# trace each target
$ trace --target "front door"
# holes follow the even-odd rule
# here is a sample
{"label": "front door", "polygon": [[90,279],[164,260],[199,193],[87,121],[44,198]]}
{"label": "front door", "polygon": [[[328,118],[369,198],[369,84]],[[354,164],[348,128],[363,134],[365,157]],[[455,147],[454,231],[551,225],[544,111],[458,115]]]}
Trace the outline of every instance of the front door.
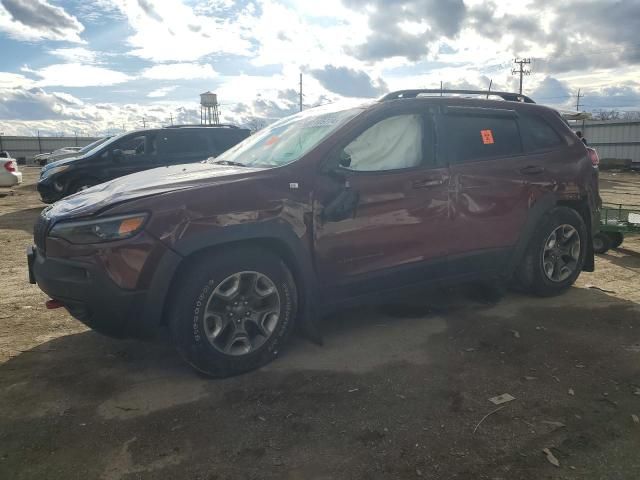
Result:
{"label": "front door", "polygon": [[[388,114],[382,118],[372,118],[337,148],[340,165],[321,177],[316,187],[314,214],[316,265],[322,287],[333,295],[350,297],[379,289],[386,289],[426,280],[427,275],[439,276],[446,272],[448,189],[448,168],[435,164],[432,117],[426,113],[413,111],[402,114]],[[434,267],[431,273],[427,271],[429,266]]]}
{"label": "front door", "polygon": [[112,179],[140,171],[161,166],[158,162],[156,139],[156,133],[152,131],[147,132],[138,132],[124,137],[110,146],[109,151],[105,152],[109,160],[105,169],[108,179]]}

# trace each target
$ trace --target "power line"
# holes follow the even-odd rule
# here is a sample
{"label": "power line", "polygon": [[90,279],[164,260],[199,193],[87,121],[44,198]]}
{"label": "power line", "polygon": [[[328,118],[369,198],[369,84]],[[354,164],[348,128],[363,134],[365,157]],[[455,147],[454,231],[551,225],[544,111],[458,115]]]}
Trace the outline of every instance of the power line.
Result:
{"label": "power line", "polygon": [[531,75],[531,70],[525,70],[523,65],[528,65],[532,63],[530,58],[521,59],[515,58],[514,63],[519,65],[519,69],[513,69],[512,72],[513,75],[519,74],[520,77],[519,82],[519,93],[522,94],[523,90],[523,75]]}

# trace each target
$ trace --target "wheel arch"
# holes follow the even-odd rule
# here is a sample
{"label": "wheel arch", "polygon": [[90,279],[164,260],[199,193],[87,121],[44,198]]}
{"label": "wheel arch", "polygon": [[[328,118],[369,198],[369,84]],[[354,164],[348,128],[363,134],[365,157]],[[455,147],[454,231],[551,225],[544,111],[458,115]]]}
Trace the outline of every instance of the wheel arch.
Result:
{"label": "wheel arch", "polygon": [[594,270],[595,259],[592,241],[592,228],[591,213],[587,198],[573,199],[568,199],[558,198],[556,194],[552,193],[548,193],[539,199],[530,209],[525,224],[522,229],[519,239],[514,249],[508,264],[507,274],[509,276],[513,275],[524,257],[526,253],[529,242],[536,228],[544,216],[555,207],[567,207],[576,211],[584,221],[587,228],[587,250],[583,270],[590,272]]}
{"label": "wheel arch", "polygon": [[171,294],[175,289],[175,285],[193,263],[203,256],[231,248],[250,247],[256,247],[268,250],[281,258],[290,271],[296,283],[298,294],[298,326],[304,334],[313,340],[321,342],[315,322],[315,307],[312,293],[316,291],[315,284],[315,277],[310,254],[304,246],[303,241],[292,232],[287,233],[279,229],[272,229],[268,233],[259,228],[252,232],[248,232],[244,225],[235,227],[225,227],[218,235],[200,237],[197,243],[190,243],[176,246],[176,251],[183,257],[171,277],[164,299],[160,323],[165,326],[168,322],[168,315],[171,299]]}

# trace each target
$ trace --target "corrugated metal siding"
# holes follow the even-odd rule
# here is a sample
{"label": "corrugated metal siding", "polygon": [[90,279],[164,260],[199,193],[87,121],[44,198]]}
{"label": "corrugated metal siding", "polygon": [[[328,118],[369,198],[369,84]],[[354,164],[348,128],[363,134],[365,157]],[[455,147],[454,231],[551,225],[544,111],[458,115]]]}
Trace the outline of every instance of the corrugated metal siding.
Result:
{"label": "corrugated metal siding", "polygon": [[607,122],[592,122],[578,123],[571,126],[575,130],[581,130],[590,145],[597,149],[600,158],[605,159],[630,159],[635,163],[640,163],[640,121],[611,121]]}
{"label": "corrugated metal siding", "polygon": [[32,163],[34,155],[41,153],[50,152],[63,147],[76,146],[82,147],[91,143],[98,139],[93,137],[44,137],[14,136],[0,136],[0,150],[8,151],[14,158],[19,159],[23,158]]}

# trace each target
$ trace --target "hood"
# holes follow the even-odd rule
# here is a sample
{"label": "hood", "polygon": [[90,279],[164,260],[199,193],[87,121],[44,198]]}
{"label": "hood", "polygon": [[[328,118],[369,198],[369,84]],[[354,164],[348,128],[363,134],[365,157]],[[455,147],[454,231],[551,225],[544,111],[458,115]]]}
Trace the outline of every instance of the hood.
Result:
{"label": "hood", "polygon": [[49,160],[54,160],[49,162],[42,167],[41,171],[44,172],[50,169],[67,164],[71,163],[77,160],[84,158],[82,155],[78,156],[77,154],[72,154],[75,156],[71,156],[60,159],[49,157]]}
{"label": "hood", "polygon": [[47,216],[54,218],[63,216],[72,217],[91,215],[107,207],[123,202],[139,198],[168,193],[169,192],[204,186],[244,180],[253,173],[264,170],[264,168],[257,168],[215,165],[205,162],[193,164],[177,165],[152,169],[125,176],[90,188],[56,202],[47,212]]}

